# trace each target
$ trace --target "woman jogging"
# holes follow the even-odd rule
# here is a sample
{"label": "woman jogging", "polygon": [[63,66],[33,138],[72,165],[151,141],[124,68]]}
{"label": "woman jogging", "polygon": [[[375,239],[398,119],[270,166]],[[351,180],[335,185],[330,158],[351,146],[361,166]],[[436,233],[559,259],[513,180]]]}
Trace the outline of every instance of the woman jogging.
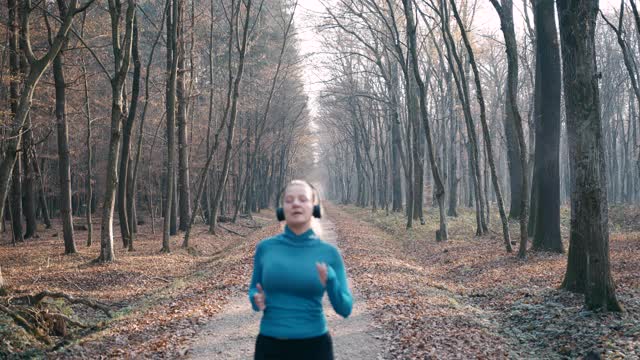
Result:
{"label": "woman jogging", "polygon": [[286,224],[282,233],[263,240],[257,245],[254,261],[254,267],[249,292],[249,297],[254,311],[262,311],[260,331],[256,341],[254,360],[281,360],[294,359],[317,360],[333,360],[332,340],[328,331],[322,304],[322,299],[326,290],[334,310],[345,319],[351,313],[353,300],[348,285],[342,258],[336,247],[321,240],[312,229],[312,216],[320,217],[320,201],[316,190],[306,181],[294,180],[285,187],[283,198],[284,207],[278,210],[280,220],[284,219]]}

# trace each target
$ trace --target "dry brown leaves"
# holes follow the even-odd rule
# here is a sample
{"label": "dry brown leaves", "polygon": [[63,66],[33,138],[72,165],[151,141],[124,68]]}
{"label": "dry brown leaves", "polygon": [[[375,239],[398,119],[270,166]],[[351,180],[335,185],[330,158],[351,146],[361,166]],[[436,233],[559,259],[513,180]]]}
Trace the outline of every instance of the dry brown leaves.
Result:
{"label": "dry brown leaves", "polygon": [[[386,331],[385,339],[389,347],[387,357],[407,359],[442,358],[576,358],[592,352],[607,358],[637,357],[640,353],[640,291],[640,233],[611,234],[612,273],[618,287],[617,294],[627,311],[622,314],[600,314],[584,311],[581,296],[558,290],[566,265],[566,256],[546,253],[531,253],[528,259],[523,261],[505,253],[500,236],[475,237],[473,216],[469,212],[449,220],[450,241],[436,244],[434,237],[437,218],[429,213],[426,226],[414,225],[414,229],[406,231],[402,215],[385,216],[383,212],[372,213],[370,209],[347,207],[330,207],[341,237],[347,265],[357,287],[364,294],[377,320]],[[518,225],[513,223],[514,236]]]}
{"label": "dry brown leaves", "polygon": [[[89,248],[82,245],[86,238],[86,232],[75,232],[79,254],[64,257],[62,240],[51,231],[41,232],[41,238],[12,247],[5,244],[0,247],[0,261],[3,265],[3,275],[16,293],[37,291],[41,289],[53,289],[106,302],[116,310],[115,319],[108,320],[89,310],[73,307],[75,315],[87,322],[99,323],[99,331],[76,334],[62,350],[46,355],[51,358],[108,358],[133,357],[173,358],[185,352],[187,340],[197,331],[197,327],[205,323],[219,311],[233,292],[245,287],[251,270],[252,255],[256,242],[277,230],[270,220],[274,216],[265,212],[256,218],[263,225],[272,224],[255,231],[256,222],[244,219],[235,224],[223,224],[226,228],[248,236],[242,237],[218,228],[218,235],[209,235],[205,226],[196,227],[191,240],[192,249],[180,249],[183,236],[171,237],[172,254],[160,254],[161,234],[151,234],[150,228],[142,227],[133,252],[122,249],[121,241],[116,240],[116,261],[109,264],[96,264],[91,261],[99,255],[99,243]],[[0,344],[0,350],[20,352],[36,343]]]}

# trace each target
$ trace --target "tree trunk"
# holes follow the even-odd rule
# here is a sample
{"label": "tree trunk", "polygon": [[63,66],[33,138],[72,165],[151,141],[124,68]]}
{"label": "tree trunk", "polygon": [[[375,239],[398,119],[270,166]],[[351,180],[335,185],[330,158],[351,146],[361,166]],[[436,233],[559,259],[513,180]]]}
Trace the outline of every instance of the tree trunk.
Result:
{"label": "tree trunk", "polygon": [[561,79],[560,66],[560,52],[556,29],[554,0],[539,0],[534,2],[534,17],[536,33],[536,69],[535,104],[536,143],[535,147],[534,180],[535,188],[532,187],[532,201],[531,216],[535,218],[534,227],[533,247],[538,250],[545,250],[563,253],[560,229],[560,189],[559,166],[560,126],[561,121],[560,114]]}
{"label": "tree trunk", "polygon": [[402,176],[401,171],[402,159],[402,144],[400,124],[397,87],[398,78],[397,63],[395,60],[391,60],[392,64],[390,73],[391,81],[390,89],[391,93],[391,110],[392,144],[392,161],[393,211],[400,212],[403,210],[402,199]]}
{"label": "tree trunk", "polygon": [[22,195],[21,172],[21,154],[19,153],[12,172],[12,181],[10,202],[11,210],[13,239],[14,243],[20,242],[24,242],[22,222]]}
{"label": "tree trunk", "polygon": [[178,106],[176,117],[178,129],[178,166],[179,170],[178,174],[179,212],[179,230],[186,231],[190,222],[189,218],[191,214],[191,201],[189,171],[189,146],[187,138],[187,97],[185,85],[185,50],[184,21],[183,16],[184,12],[182,2],[178,6],[178,11],[179,23],[177,31],[177,48],[178,52],[177,56],[178,60],[177,65],[178,68],[176,89]]}
{"label": "tree trunk", "polygon": [[133,21],[136,6],[134,0],[128,0],[126,16],[124,23],[125,29],[124,41],[122,47],[120,43],[120,9],[109,1],[109,11],[111,20],[112,42],[115,70],[111,80],[112,99],[111,110],[111,136],[108,153],[105,188],[101,225],[101,251],[98,261],[103,262],[109,262],[115,260],[115,254],[113,250],[113,214],[115,202],[115,197],[118,180],[117,173],[117,168],[124,110],[123,99],[124,83],[130,63],[132,43]]}
{"label": "tree trunk", "polygon": [[[3,173],[6,177],[7,186],[11,178],[11,189],[9,202],[12,228],[12,243],[14,244],[19,241],[23,241],[22,227],[21,222],[21,202],[20,179],[20,161],[14,161],[21,155],[14,150],[12,154],[8,154],[11,149],[11,140],[7,141],[6,152],[3,157],[3,169],[8,173]],[[18,108],[20,79],[23,76],[20,64],[20,56],[18,18],[18,3],[14,0],[8,0],[9,20],[8,18],[9,46],[10,50],[9,61],[11,77],[9,98],[12,116],[17,117]],[[2,194],[2,208],[6,203],[6,190]],[[13,154],[13,161],[9,162],[6,160]],[[18,130],[20,135],[22,125],[20,124]],[[19,139],[14,140],[16,147]],[[3,215],[3,211],[0,211],[0,215]]]}
{"label": "tree trunk", "polygon": [[[480,107],[481,123],[483,132],[486,151],[486,156],[489,163],[493,185],[498,205],[499,213],[501,218],[505,247],[507,252],[512,252],[511,240],[509,230],[509,225],[505,210],[494,159],[491,140],[491,136],[486,118],[485,104],[480,81],[480,74],[475,59],[471,44],[468,39],[461,19],[458,13],[455,1],[451,0],[451,4],[454,16],[459,26],[462,30],[462,38],[466,47],[470,62],[474,75],[476,90],[476,96]],[[487,214],[489,214],[488,207],[487,202]],[[488,198],[488,194],[486,194],[485,198]]]}
{"label": "tree trunk", "polygon": [[49,209],[47,203],[44,191],[44,181],[42,177],[39,164],[37,160],[37,153],[35,152],[35,148],[31,148],[32,155],[34,171],[35,175],[38,180],[38,196],[39,206],[42,212],[43,221],[47,229],[50,229],[52,226],[49,213]]}
{"label": "tree trunk", "polygon": [[[87,130],[86,140],[87,156],[87,168],[86,189],[88,201],[86,212],[87,232],[88,230],[86,246],[91,246],[93,239],[92,209],[93,189],[92,177],[93,163],[93,148],[91,142],[92,137],[91,116],[90,97],[86,66],[84,58],[82,58],[82,68],[84,84],[85,106],[85,111]],[[82,34],[84,33],[84,28],[85,20],[83,17]]]}
{"label": "tree trunk", "polygon": [[571,201],[571,223],[569,257],[563,287],[571,291],[585,293],[586,306],[590,309],[599,309],[617,311],[623,310],[616,298],[614,282],[610,272],[608,214],[606,187],[607,182],[600,114],[600,105],[594,36],[598,6],[598,0],[587,0],[578,2],[558,0],[559,24],[562,49],[564,91],[570,152],[571,178],[573,186]]}
{"label": "tree trunk", "polygon": [[[150,97],[149,88],[151,68],[156,47],[162,34],[163,28],[168,12],[171,0],[165,0],[164,8],[160,24],[162,24],[158,30],[148,58],[145,74],[145,100],[140,119],[140,124],[138,137],[136,154],[131,181],[128,191],[130,192],[129,198],[133,200],[131,206],[135,209],[136,203],[137,181],[138,179],[140,159],[142,155],[142,145],[145,119]],[[149,183],[147,187],[147,200],[149,213],[151,217],[151,222],[152,234],[155,234],[155,214],[153,204],[153,193],[152,188],[154,183],[151,178],[150,173],[151,164],[149,163],[148,179]],[[156,135],[161,126],[161,121],[156,130]],[[154,147],[156,137],[155,135],[152,147]],[[137,225],[134,218],[134,226]],[[136,53],[139,50],[135,49]],[[137,57],[138,55],[132,54]]]}
{"label": "tree trunk", "polygon": [[134,200],[135,196],[131,190],[133,162],[131,156],[131,143],[133,130],[137,113],[137,109],[140,89],[141,66],[138,48],[138,33],[137,16],[134,14],[132,36],[132,59],[134,67],[130,105],[123,131],[123,136],[122,153],[120,161],[120,166],[118,190],[118,200],[120,225],[123,243],[123,247],[127,247],[129,251],[133,251],[135,219],[133,218]]}
{"label": "tree trunk", "polygon": [[27,118],[27,126],[28,130],[24,132],[23,145],[22,144],[23,151],[22,156],[24,168],[23,193],[23,207],[26,224],[26,232],[24,236],[25,239],[29,239],[35,235],[37,230],[36,209],[35,199],[36,199],[34,178],[33,163],[37,159],[33,159],[34,152],[32,151],[33,137],[32,125],[30,115]]}
{"label": "tree trunk", "polygon": [[485,220],[484,211],[485,206],[481,184],[481,176],[478,149],[478,141],[469,103],[468,84],[462,62],[455,46],[455,42],[451,33],[448,21],[448,16],[446,1],[441,0],[441,9],[442,29],[448,56],[447,57],[448,62],[453,74],[460,101],[462,105],[467,133],[469,139],[468,148],[468,155],[470,175],[470,183],[469,196],[475,193],[476,215],[476,235],[479,236],[488,231]]}
{"label": "tree trunk", "polygon": [[[64,50],[66,47],[66,41],[53,61],[53,72],[54,76],[56,100],[55,101],[55,109],[57,124],[58,162],[58,167],[60,190],[60,214],[63,226],[63,233],[65,248],[65,254],[77,253],[75,246],[73,228],[72,205],[71,172],[69,153],[69,142],[66,109],[66,84],[64,74]],[[58,5],[61,16],[65,16],[68,11],[65,1],[58,0]]]}
{"label": "tree trunk", "polygon": [[[17,156],[17,148],[20,141],[22,129],[30,109],[34,90],[40,78],[50,63],[60,50],[67,37],[74,16],[85,9],[77,9],[77,0],[71,0],[69,13],[62,18],[56,36],[48,50],[38,59],[32,51],[29,34],[30,20],[29,22],[30,9],[27,2],[21,2],[22,8],[21,18],[22,30],[21,40],[24,46],[20,46],[29,64],[29,71],[22,80],[22,92],[18,95],[17,81],[10,90],[14,105],[12,108],[13,120],[10,127],[9,138],[5,143],[4,154],[0,163],[0,199],[6,199],[13,167]],[[9,16],[9,43],[14,55],[10,62],[14,60],[14,69],[18,68],[17,58],[18,50],[17,2],[13,0],[8,0]],[[0,219],[4,213],[4,202],[0,202]],[[18,71],[11,71],[17,75]]]}
{"label": "tree trunk", "polygon": [[413,63],[413,74],[419,90],[420,109],[424,126],[430,164],[435,185],[436,197],[438,202],[440,219],[439,229],[436,233],[436,240],[441,241],[447,240],[448,236],[447,224],[445,210],[445,191],[436,159],[434,146],[432,141],[431,128],[428,120],[428,116],[426,100],[426,87],[419,72],[418,63],[416,35],[416,27],[413,16],[412,0],[403,0],[404,10],[407,22],[406,27],[409,40],[409,49]]}
{"label": "tree trunk", "polygon": [[166,187],[165,191],[166,199],[164,206],[163,239],[161,252],[166,253],[170,253],[170,237],[172,234],[172,207],[177,206],[174,203],[174,171],[176,106],[177,69],[178,63],[177,42],[179,14],[179,0],[172,0],[170,12],[171,16],[167,16],[167,70],[168,76],[166,88],[167,136],[167,152]]}
{"label": "tree trunk", "polygon": [[[502,0],[502,5],[498,4],[498,0],[490,0],[499,16],[504,37],[507,56],[508,75],[508,98],[509,108],[514,118],[514,123],[519,146],[521,167],[523,170],[527,169],[527,150],[524,136],[523,123],[519,113],[517,102],[518,78],[518,60],[517,45],[513,21],[513,11],[512,0]],[[521,194],[520,235],[520,242],[518,256],[523,259],[526,255],[526,251],[528,236],[527,228],[528,224],[528,205],[529,201],[528,192],[528,176],[524,170],[521,177]]]}

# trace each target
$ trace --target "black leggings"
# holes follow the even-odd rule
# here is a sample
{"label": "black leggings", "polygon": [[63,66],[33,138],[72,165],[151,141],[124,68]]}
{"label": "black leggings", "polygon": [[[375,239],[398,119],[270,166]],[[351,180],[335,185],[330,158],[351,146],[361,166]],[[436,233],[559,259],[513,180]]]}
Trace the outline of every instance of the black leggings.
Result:
{"label": "black leggings", "polygon": [[290,339],[284,340],[262,335],[258,335],[256,342],[254,360],[334,360],[333,354],[332,339],[328,332],[317,337],[302,339]]}

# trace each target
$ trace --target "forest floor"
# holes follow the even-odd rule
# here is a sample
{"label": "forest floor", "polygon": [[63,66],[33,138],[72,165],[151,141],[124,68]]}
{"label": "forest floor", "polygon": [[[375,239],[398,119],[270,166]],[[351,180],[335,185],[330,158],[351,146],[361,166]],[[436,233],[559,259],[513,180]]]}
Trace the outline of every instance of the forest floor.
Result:
{"label": "forest floor", "polygon": [[[6,304],[14,297],[47,289],[99,301],[109,306],[113,312],[112,318],[81,305],[69,306],[60,301],[48,301],[47,307],[81,320],[91,328],[81,329],[71,326],[66,336],[52,336],[57,349],[52,351],[52,346],[45,346],[0,312],[0,358],[88,358],[93,359],[116,358],[174,358],[187,353],[187,343],[199,327],[220,311],[230,296],[246,286],[246,274],[251,271],[253,250],[257,241],[278,231],[273,211],[264,211],[250,219],[240,219],[237,224],[224,223],[216,235],[209,235],[204,225],[197,226],[192,234],[190,250],[180,249],[184,234],[171,238],[171,254],[161,254],[161,224],[156,226],[156,234],[152,234],[150,226],[142,226],[133,253],[123,249],[120,237],[115,238],[116,260],[108,264],[97,264],[92,261],[99,256],[99,231],[95,231],[93,246],[85,247],[87,231],[75,231],[78,254],[64,256],[61,232],[54,230],[40,230],[40,237],[14,247],[7,242],[11,233],[6,233],[0,245],[0,262],[4,279],[10,288],[10,296],[0,297],[0,304]],[[54,229],[61,229],[60,224],[54,224]],[[100,229],[97,223],[93,229]]]}
{"label": "forest floor", "polygon": [[[611,263],[618,296],[626,311],[622,314],[594,313],[584,309],[582,296],[559,290],[566,265],[566,255],[532,252],[525,261],[505,252],[499,233],[476,238],[473,212],[461,208],[459,218],[449,218],[449,240],[440,244],[434,241],[437,218],[432,209],[427,211],[427,225],[416,224],[407,232],[402,214],[387,215],[382,211],[326,204],[329,216],[333,220],[358,307],[365,305],[386,359],[460,358],[571,359],[597,354],[610,359],[639,358],[640,351],[640,209],[623,207],[611,207]],[[200,339],[233,303],[233,299],[245,295],[252,267],[253,252],[258,241],[279,231],[272,212],[265,211],[251,220],[243,219],[237,224],[224,224],[228,229],[247,236],[240,236],[222,229],[217,236],[208,235],[204,226],[197,229],[190,250],[179,249],[182,236],[172,238],[172,254],[158,254],[162,237],[143,227],[134,252],[118,249],[115,263],[104,265],[91,263],[100,250],[96,242],[90,249],[82,245],[87,232],[76,232],[79,255],[63,256],[62,239],[51,230],[44,231],[39,238],[14,247],[0,243],[0,261],[3,275],[14,296],[46,289],[57,290],[102,301],[114,309],[113,319],[79,305],[65,306],[56,301],[49,303],[95,327],[72,331],[66,338],[54,337],[60,348],[55,351],[42,345],[0,312],[0,358],[174,358],[192,355]],[[568,212],[563,210],[563,234],[567,234]],[[512,223],[512,237],[517,237],[517,223]],[[498,229],[498,217],[492,219],[492,229]],[[8,297],[0,297],[0,304],[6,304]]]}
{"label": "forest floor", "polygon": [[[415,224],[408,232],[403,214],[385,215],[384,211],[341,206],[332,210],[343,242],[346,263],[358,289],[365,297],[378,324],[384,331],[389,350],[386,357],[396,359],[423,359],[427,358],[464,359],[474,358],[551,359],[597,358],[616,359],[640,358],[640,210],[636,208],[615,207],[610,210],[612,232],[610,238],[612,273],[617,286],[617,297],[626,309],[625,313],[596,313],[585,310],[583,296],[559,290],[566,266],[566,255],[537,252],[531,252],[525,261],[505,252],[502,237],[495,233],[482,237],[475,237],[475,218],[472,212],[462,209],[458,218],[449,218],[449,241],[438,243],[434,241],[438,220],[433,209],[426,216],[426,225]],[[563,234],[568,234],[568,211],[563,211]],[[518,235],[518,223],[511,223],[512,239]],[[498,217],[492,220],[493,228],[498,228]]]}

